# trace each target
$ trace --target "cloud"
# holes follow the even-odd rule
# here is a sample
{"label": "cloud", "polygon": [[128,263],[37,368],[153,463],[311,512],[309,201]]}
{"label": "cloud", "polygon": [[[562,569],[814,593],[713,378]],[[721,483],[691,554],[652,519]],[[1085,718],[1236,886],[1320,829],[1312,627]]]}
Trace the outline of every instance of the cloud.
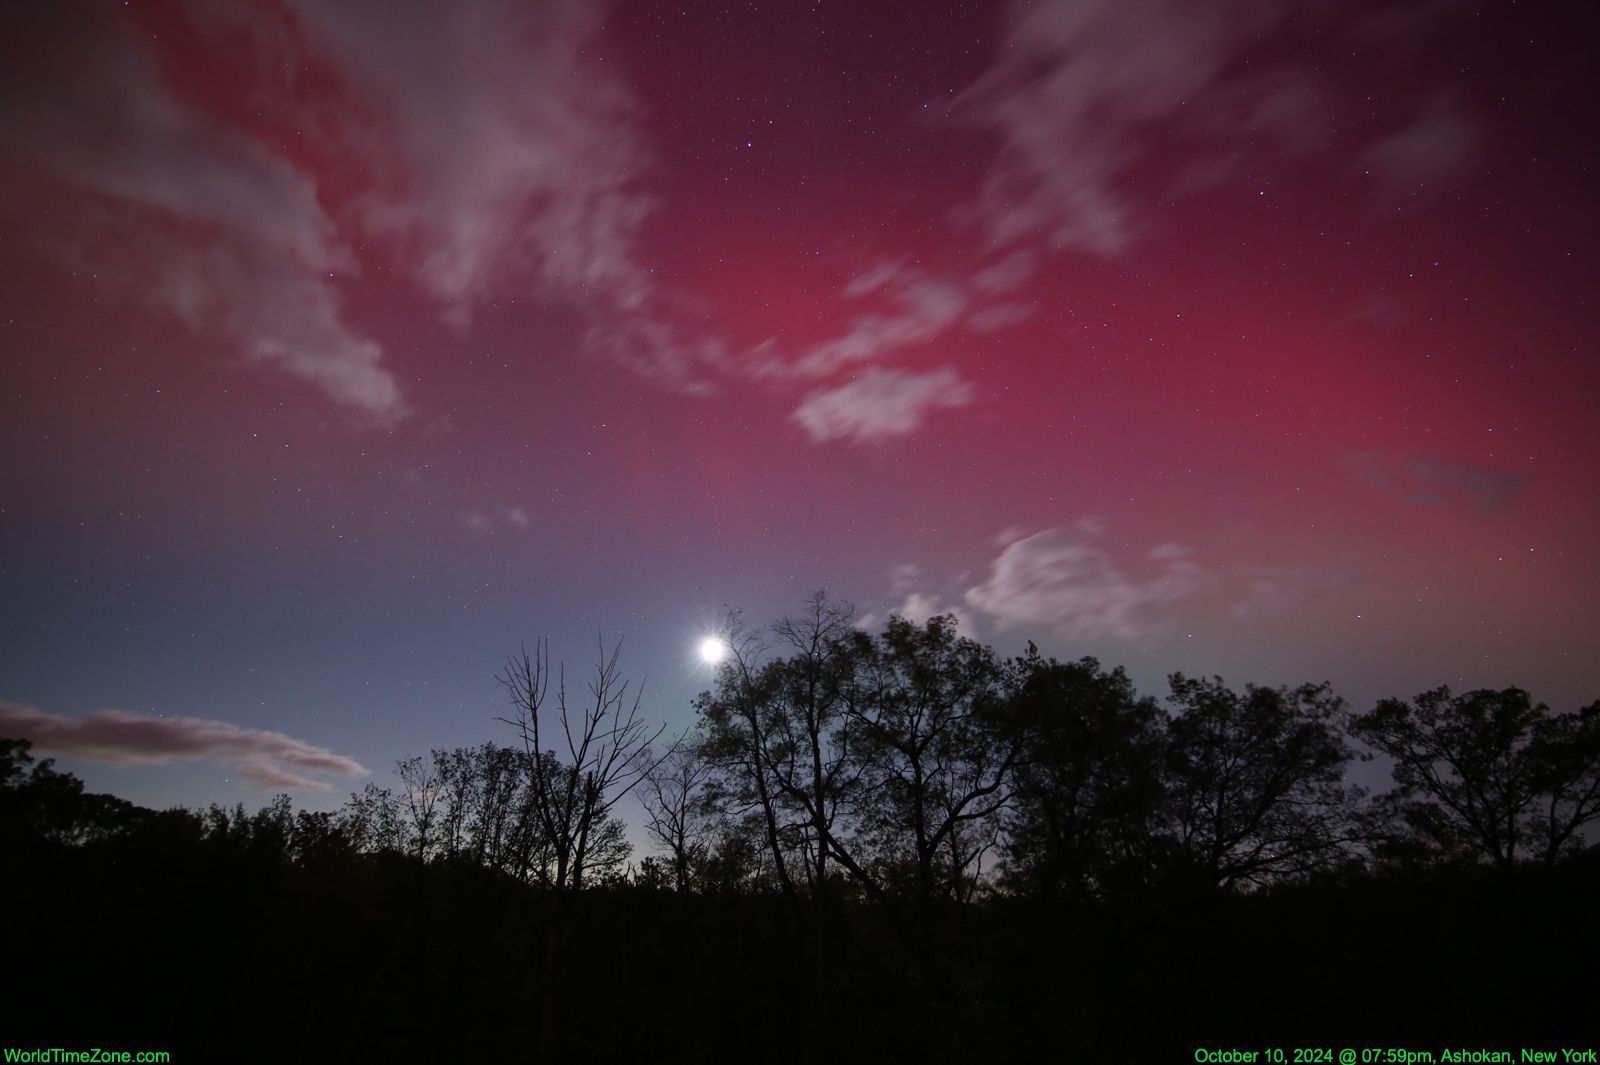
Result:
{"label": "cloud", "polygon": [[518,531],[525,531],[531,527],[532,519],[528,512],[519,506],[500,509],[492,514],[484,510],[469,510],[461,513],[458,518],[463,527],[475,533],[486,534],[492,532],[502,524]]}
{"label": "cloud", "polygon": [[1074,246],[1109,255],[1124,249],[1136,224],[1116,185],[1125,171],[1157,145],[1171,140],[1174,132],[1202,132],[1196,122],[1217,126],[1226,108],[1206,98],[1235,58],[1293,9],[1274,0],[1217,4],[1175,0],[1058,0],[1013,8],[996,64],[956,100],[955,111],[999,132],[1004,146],[982,192],[980,211],[997,243],[1038,233],[1056,247]]}
{"label": "cloud", "polygon": [[988,580],[966,591],[966,602],[1004,628],[1026,625],[1048,627],[1069,639],[1136,638],[1159,626],[1163,610],[1212,585],[1214,579],[1181,545],[1165,544],[1147,553],[1146,577],[1127,574],[1097,542],[1101,529],[1091,521],[1051,529],[1013,541],[994,560]]}
{"label": "cloud", "polygon": [[1354,572],[1297,568],[1245,566],[1236,575],[1243,583],[1243,589],[1237,592],[1229,613],[1236,622],[1245,623],[1265,621],[1320,599],[1331,593],[1359,584],[1363,578]]}
{"label": "cloud", "polygon": [[974,312],[967,320],[967,328],[976,333],[985,334],[997,332],[1017,324],[1032,316],[1035,309],[1032,305],[1009,303],[995,306]]}
{"label": "cloud", "polygon": [[638,185],[648,161],[634,123],[635,101],[621,74],[604,62],[598,40],[607,5],[580,0],[533,3],[493,0],[464,4],[333,4],[294,0],[312,51],[327,59],[350,84],[362,108],[343,107],[329,120],[333,130],[377,162],[375,186],[361,203],[363,224],[402,249],[416,279],[464,324],[478,306],[531,274],[549,291],[610,313],[639,310],[652,293],[647,273],[635,259],[634,240],[653,203]]}
{"label": "cloud", "polygon": [[973,288],[977,291],[991,296],[1014,290],[1032,277],[1037,270],[1037,258],[1030,252],[1021,251],[1012,253],[995,263],[977,272],[972,279]]}
{"label": "cloud", "polygon": [[932,617],[949,615],[955,618],[958,631],[964,635],[971,636],[974,632],[972,615],[958,604],[952,604],[936,593],[920,591],[912,591],[905,594],[898,603],[882,611],[863,614],[857,620],[857,627],[867,631],[872,631],[885,624],[890,616],[898,616],[916,625],[925,625]]}
{"label": "cloud", "polygon": [[[968,297],[959,284],[913,276],[894,292],[893,301],[897,308],[896,314],[869,312],[857,317],[848,332],[841,336],[814,346],[780,370],[786,375],[813,378],[826,376],[849,364],[872,359],[899,348],[927,342],[938,337],[959,319],[968,304]],[[890,285],[890,279],[878,280],[868,273],[873,283],[867,291],[875,291]]]}
{"label": "cloud", "polygon": [[239,774],[263,790],[280,790],[291,789],[327,792],[333,790],[330,784],[297,774],[268,763],[246,762],[239,767]]}
{"label": "cloud", "polygon": [[1470,505],[1483,512],[1499,511],[1514,502],[1528,482],[1528,474],[1493,468],[1467,461],[1435,456],[1404,457],[1379,450],[1353,453],[1341,460],[1341,466],[1356,480],[1401,501],[1416,505]]}
{"label": "cloud", "polygon": [[[238,352],[312,383],[336,400],[388,421],[404,410],[399,383],[383,365],[380,345],[344,323],[334,275],[354,273],[356,263],[321,205],[313,179],[254,140],[213,122],[168,90],[153,59],[113,23],[45,4],[29,13],[30,57],[0,73],[0,148],[31,170],[51,175],[90,194],[70,223],[53,222],[47,238],[74,259],[86,260],[147,301],[178,316],[197,332],[224,336]],[[98,247],[109,234],[134,254],[121,263]],[[60,75],[61,64],[70,62],[72,77]]]}
{"label": "cloud", "polygon": [[0,70],[0,151],[21,160],[29,172],[66,180],[87,192],[75,241],[52,219],[52,243],[66,244],[104,280],[114,271],[102,246],[107,231],[138,253],[119,269],[124,285],[235,352],[310,382],[334,399],[387,422],[406,414],[404,395],[376,340],[346,323],[338,285],[360,269],[353,248],[385,255],[437,302],[442,319],[464,329],[486,303],[533,286],[607,325],[588,347],[671,384],[693,384],[686,367],[707,345],[665,341],[651,305],[656,290],[635,252],[639,228],[655,204],[639,183],[649,166],[631,91],[598,46],[609,5],[587,1],[337,4],[290,0],[286,6],[190,4],[185,13],[198,34],[243,71],[245,105],[266,121],[290,124],[307,151],[296,151],[167,86],[150,42],[109,19],[79,18],[51,4],[34,9],[27,32],[38,58]]}
{"label": "cloud", "polygon": [[914,432],[931,410],[958,407],[972,402],[973,388],[948,366],[924,373],[903,370],[871,369],[849,383],[833,389],[811,393],[790,416],[805,429],[815,443],[845,438],[857,443],[875,443]]}
{"label": "cloud", "polygon": [[[1157,197],[1189,194],[1219,185],[1251,170],[1262,149],[1308,154],[1336,150],[1359,156],[1362,148],[1341,140],[1340,129],[1361,129],[1364,114],[1339,115],[1339,101],[1313,66],[1271,57],[1269,39],[1290,33],[1353,34],[1372,52],[1375,31],[1392,58],[1399,41],[1361,14],[1311,0],[1040,0],[1012,3],[995,63],[952,101],[951,118],[997,133],[1002,145],[969,216],[984,226],[994,246],[1025,240],[1112,256],[1123,252],[1147,224],[1129,190],[1152,185],[1140,167],[1160,156],[1167,183],[1156,188]],[[1368,149],[1365,162],[1394,181],[1436,180],[1457,168],[1476,143],[1476,129],[1454,109],[1435,99],[1415,125]],[[1429,4],[1408,12],[1414,27],[1450,15],[1450,6]],[[1365,86],[1351,96],[1365,98]]]}
{"label": "cloud", "polygon": [[114,765],[159,765],[177,761],[212,760],[238,765],[242,774],[256,782],[270,781],[273,786],[293,786],[326,790],[327,786],[298,774],[295,770],[355,776],[367,776],[369,771],[355,760],[279,732],[244,728],[226,722],[192,717],[157,717],[114,709],[99,710],[83,717],[73,717],[9,703],[0,703],[0,734],[26,739],[42,750]]}
{"label": "cloud", "polygon": [[857,617],[856,626],[865,631],[873,631],[885,624],[890,616],[898,616],[915,624],[922,625],[935,616],[951,615],[955,617],[959,631],[970,636],[974,632],[972,615],[959,604],[949,602],[943,594],[926,589],[926,575],[920,566],[908,563],[895,566],[890,573],[890,592],[899,602],[882,610],[865,612]]}
{"label": "cloud", "polygon": [[845,287],[842,294],[847,298],[857,298],[878,290],[901,276],[903,269],[903,260],[887,260],[880,263],[853,278]]}
{"label": "cloud", "polygon": [[1472,159],[1482,139],[1478,127],[1447,99],[1440,97],[1429,102],[1414,123],[1374,145],[1364,154],[1363,161],[1393,191],[1412,190],[1419,186],[1442,182],[1461,174]]}
{"label": "cloud", "polygon": [[690,339],[671,324],[644,313],[626,313],[594,321],[584,333],[584,348],[590,354],[626,369],[644,378],[687,394],[708,394],[716,389],[700,369],[726,367],[728,356],[720,339],[708,336]]}

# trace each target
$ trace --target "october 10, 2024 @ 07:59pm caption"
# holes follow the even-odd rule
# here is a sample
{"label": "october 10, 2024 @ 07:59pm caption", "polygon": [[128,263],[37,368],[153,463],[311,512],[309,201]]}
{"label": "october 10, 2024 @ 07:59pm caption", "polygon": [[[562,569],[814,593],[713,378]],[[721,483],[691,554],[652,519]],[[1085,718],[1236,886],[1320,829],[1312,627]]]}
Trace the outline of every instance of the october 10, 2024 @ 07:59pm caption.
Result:
{"label": "october 10, 2024 @ 07:59pm caption", "polygon": [[1443,1048],[1437,1051],[1387,1047],[1245,1048],[1216,1048],[1200,1047],[1194,1051],[1193,1061],[1206,1065],[1334,1065],[1445,1065],[1476,1063],[1530,1065],[1534,1063],[1558,1063],[1562,1065],[1578,1065],[1597,1062],[1596,1050],[1592,1048]]}

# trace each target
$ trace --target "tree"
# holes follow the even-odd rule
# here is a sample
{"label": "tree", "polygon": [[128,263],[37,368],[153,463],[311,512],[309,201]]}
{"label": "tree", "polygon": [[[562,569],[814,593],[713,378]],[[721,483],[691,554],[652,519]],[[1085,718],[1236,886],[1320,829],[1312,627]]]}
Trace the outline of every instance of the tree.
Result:
{"label": "tree", "polygon": [[143,811],[124,800],[108,795],[84,792],[82,781],[72,774],[56,771],[53,758],[34,763],[29,740],[0,738],[0,844],[8,848],[48,845],[79,845],[115,836],[135,826]]}
{"label": "tree", "polygon": [[[652,732],[640,715],[641,697],[637,690],[629,700],[630,682],[623,678],[618,665],[620,643],[608,653],[601,639],[595,674],[586,687],[590,698],[578,706],[569,701],[562,668],[558,673],[554,721],[547,724],[550,673],[548,641],[536,642],[531,655],[525,645],[497,678],[509,694],[516,716],[499,719],[517,728],[530,764],[531,807],[541,833],[553,851],[554,867],[550,885],[558,890],[582,888],[584,875],[601,844],[613,850],[620,828],[606,829],[610,810],[647,776],[654,764],[650,747],[666,729],[664,724]],[[544,748],[547,742],[564,744],[564,751]]]}
{"label": "tree", "polygon": [[391,790],[370,781],[360,793],[353,793],[338,814],[338,826],[358,852],[370,854],[401,850],[403,846],[400,807]]}
{"label": "tree", "polygon": [[712,763],[702,755],[700,741],[688,742],[657,764],[647,776],[645,785],[641,790],[641,803],[647,814],[647,832],[667,850],[671,860],[672,878],[677,891],[689,890],[692,871],[699,865],[706,852],[706,842],[712,831],[707,814],[707,786],[713,769]]}
{"label": "tree", "polygon": [[810,890],[825,894],[834,862],[871,893],[881,893],[878,885],[847,845],[849,801],[862,769],[854,748],[859,732],[857,720],[846,713],[845,693],[853,682],[852,606],[830,602],[820,591],[809,600],[805,614],[773,623],[767,634],[791,653],[785,658],[764,659],[769,647],[763,637],[746,631],[737,615],[730,616],[726,626],[732,654],[718,673],[716,688],[696,699],[706,754],[719,769],[712,791],[715,800],[732,815],[759,814],[780,887],[791,899],[795,893],[794,865],[798,864]]}
{"label": "tree", "polygon": [[414,755],[401,760],[397,763],[397,772],[403,788],[403,810],[408,822],[409,848],[415,858],[426,860],[433,855],[443,796],[442,783],[435,760]]}
{"label": "tree", "polygon": [[877,844],[880,871],[899,880],[898,868],[910,873],[901,885],[915,901],[920,923],[926,924],[935,897],[962,897],[998,825],[998,815],[1011,796],[1011,772],[1021,748],[1020,737],[999,728],[998,708],[1002,695],[1002,671],[991,650],[957,634],[955,618],[943,615],[919,627],[899,617],[891,617],[880,636],[854,632],[847,647],[855,665],[845,694],[847,718],[856,724],[856,751],[864,783],[858,819]]}
{"label": "tree", "polygon": [[[500,719],[518,729],[528,770],[527,800],[535,848],[546,849],[529,863],[553,894],[546,922],[541,981],[540,1047],[547,1055],[562,1043],[561,974],[565,966],[569,928],[565,922],[562,896],[583,887],[586,873],[611,874],[624,862],[629,850],[622,823],[610,817],[613,807],[646,778],[656,764],[650,748],[667,726],[652,731],[640,715],[641,696],[619,672],[620,643],[608,651],[600,638],[595,671],[587,686],[588,698],[579,704],[569,700],[563,667],[557,673],[554,711],[547,703],[551,675],[547,640],[536,641],[531,655],[525,644],[497,678],[509,694],[515,716]],[[561,744],[565,750],[547,749],[545,743]]]}
{"label": "tree", "polygon": [[1443,687],[1419,694],[1412,702],[1389,698],[1351,722],[1351,733],[1394,759],[1393,776],[1399,787],[1392,796],[1403,829],[1436,852],[1508,867],[1528,853],[1549,865],[1580,845],[1583,826],[1600,819],[1600,702],[1574,713],[1552,716],[1544,704],[1533,704],[1527,692],[1517,688],[1476,690],[1456,696]]}
{"label": "tree", "polygon": [[1173,673],[1171,702],[1180,711],[1168,724],[1164,771],[1169,827],[1182,866],[1212,885],[1260,884],[1311,871],[1336,859],[1359,835],[1356,805],[1360,792],[1344,784],[1344,769],[1355,756],[1335,724],[1345,704],[1325,684],[1273,689],[1247,685],[1242,694],[1230,690],[1220,678],[1192,679]]}
{"label": "tree", "polygon": [[1069,663],[1043,658],[1031,643],[1025,655],[1011,663],[1013,689],[1004,709],[1008,725],[1024,744],[1016,773],[1015,796],[1005,824],[1004,882],[1013,890],[1053,900],[1099,897],[1140,876],[1150,863],[1150,842],[1160,830],[1163,718],[1153,699],[1139,697],[1123,668],[1104,673],[1093,657]]}

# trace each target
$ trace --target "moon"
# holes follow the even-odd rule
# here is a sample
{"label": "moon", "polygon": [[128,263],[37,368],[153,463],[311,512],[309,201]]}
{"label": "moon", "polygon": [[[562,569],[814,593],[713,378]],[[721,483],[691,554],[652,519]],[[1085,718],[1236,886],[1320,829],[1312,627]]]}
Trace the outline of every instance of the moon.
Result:
{"label": "moon", "polygon": [[707,636],[698,644],[698,653],[702,662],[708,665],[715,665],[719,663],[727,656],[729,648],[725,641],[719,637],[713,636]]}

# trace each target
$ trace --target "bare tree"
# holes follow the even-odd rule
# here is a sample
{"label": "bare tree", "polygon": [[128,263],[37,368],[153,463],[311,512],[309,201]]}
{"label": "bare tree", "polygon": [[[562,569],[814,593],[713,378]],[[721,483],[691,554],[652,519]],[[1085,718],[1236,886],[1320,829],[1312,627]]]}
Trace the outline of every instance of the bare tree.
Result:
{"label": "bare tree", "polygon": [[706,786],[713,771],[713,764],[701,754],[698,741],[680,745],[676,751],[656,764],[647,776],[645,785],[641,790],[641,802],[649,819],[646,828],[652,837],[668,849],[671,856],[676,889],[681,892],[688,890],[691,870],[706,850],[706,840],[713,828],[705,816]]}
{"label": "bare tree", "polygon": [[432,759],[414,755],[398,762],[397,771],[403,787],[404,811],[409,821],[410,846],[416,858],[427,860],[437,841],[435,831],[438,827],[442,789],[436,765]]}
{"label": "bare tree", "polygon": [[627,854],[621,824],[610,817],[611,810],[659,764],[649,749],[665,730],[665,724],[652,731],[640,715],[641,695],[622,675],[618,665],[620,642],[608,652],[603,639],[599,637],[596,667],[582,703],[569,699],[562,666],[556,669],[555,707],[548,706],[551,677],[548,639],[535,641],[532,652],[524,644],[496,678],[508,690],[514,716],[498,719],[518,729],[529,768],[528,797],[536,844],[555,861],[537,864],[554,890],[546,916],[540,1011],[540,1049],[549,1055],[562,1045],[564,1009],[561,981],[570,936],[562,900],[567,891],[580,889],[592,858]]}
{"label": "bare tree", "polygon": [[532,773],[532,808],[538,824],[556,858],[552,887],[579,889],[602,820],[617,803],[644,780],[660,759],[652,759],[651,745],[664,733],[665,724],[652,731],[640,715],[641,695],[619,671],[620,642],[608,652],[601,638],[595,672],[587,686],[588,697],[579,705],[569,700],[562,667],[557,668],[554,712],[547,704],[551,674],[547,640],[536,641],[531,655],[525,644],[496,679],[508,690],[515,714],[501,720],[518,729],[526,753],[535,766],[547,755],[556,759],[556,771]]}

